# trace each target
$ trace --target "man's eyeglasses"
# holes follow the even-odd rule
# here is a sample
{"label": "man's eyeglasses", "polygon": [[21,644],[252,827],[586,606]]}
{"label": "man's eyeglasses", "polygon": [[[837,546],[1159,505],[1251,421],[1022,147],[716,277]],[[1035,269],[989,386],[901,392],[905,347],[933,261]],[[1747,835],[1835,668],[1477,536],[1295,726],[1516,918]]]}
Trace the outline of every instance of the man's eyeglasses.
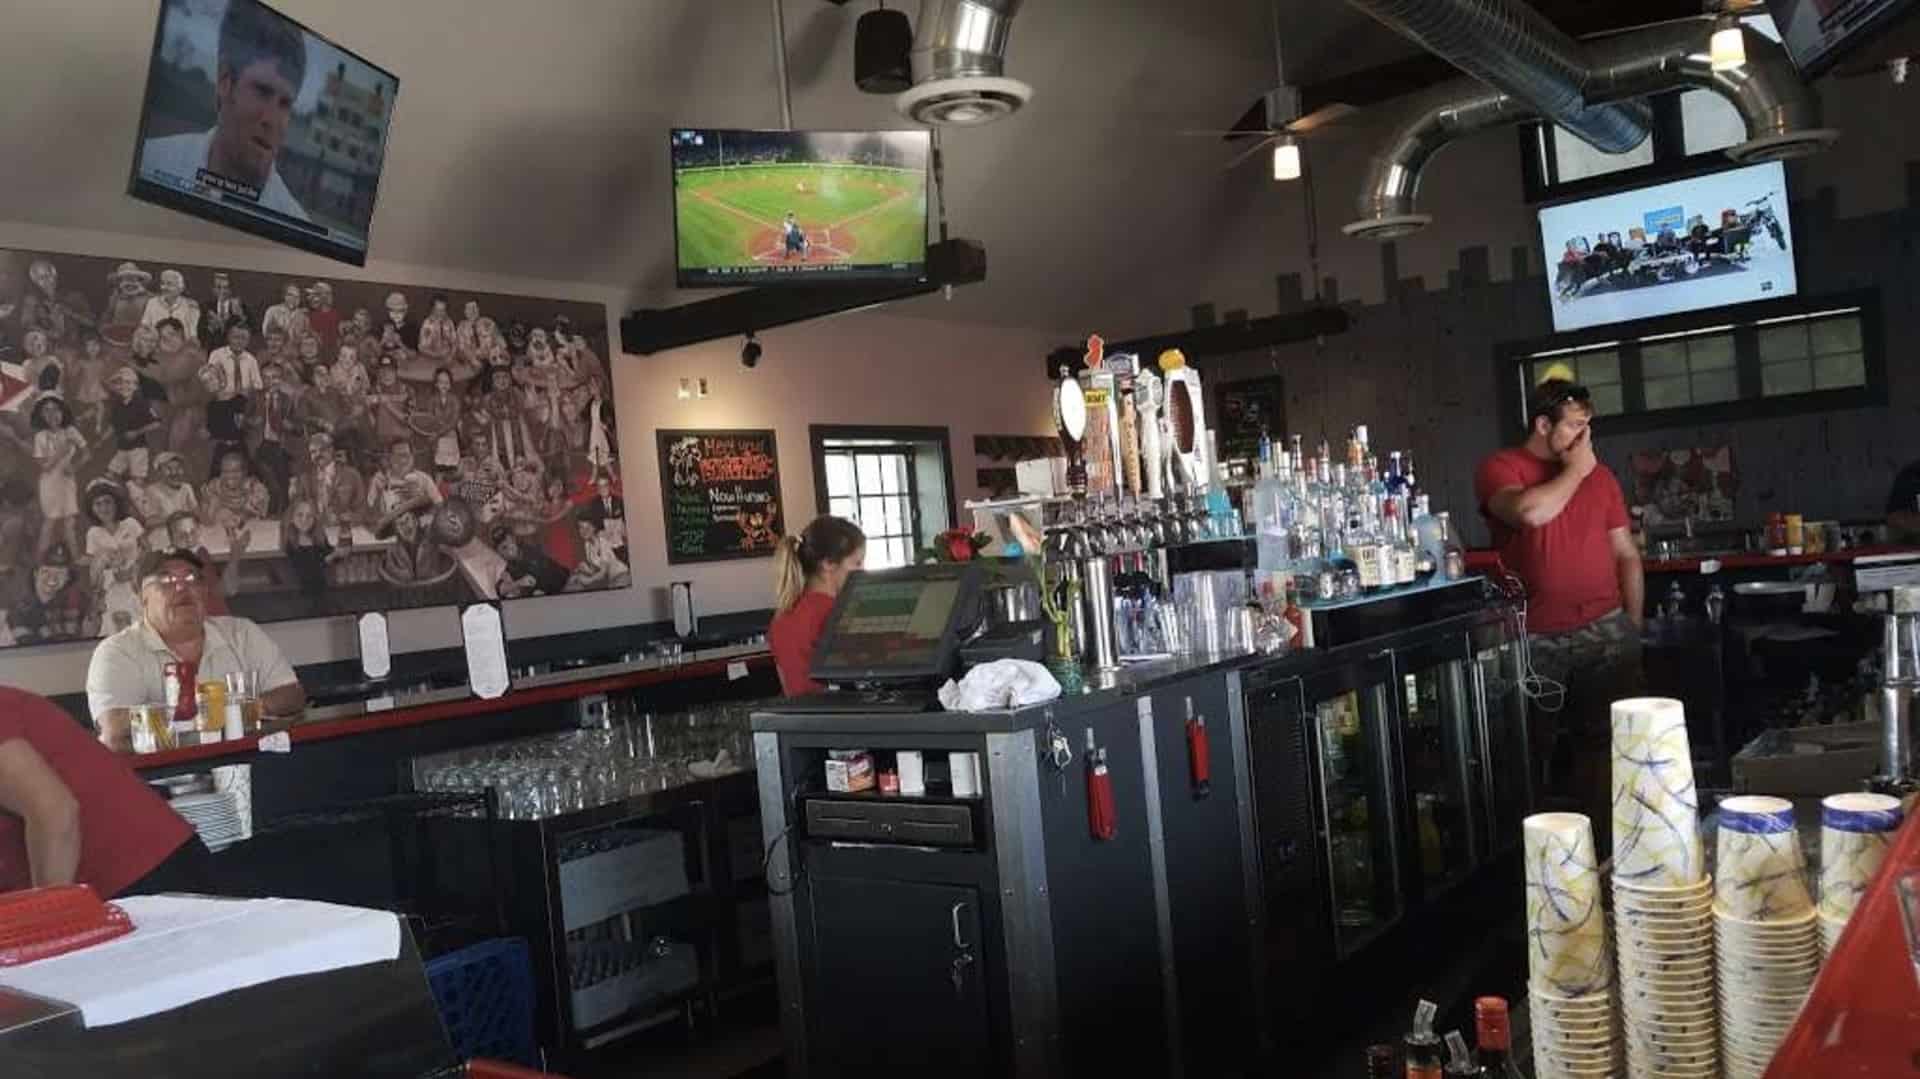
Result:
{"label": "man's eyeglasses", "polygon": [[146,586],[154,586],[167,590],[172,590],[192,587],[198,585],[202,579],[200,574],[196,572],[166,573],[149,576],[142,583]]}

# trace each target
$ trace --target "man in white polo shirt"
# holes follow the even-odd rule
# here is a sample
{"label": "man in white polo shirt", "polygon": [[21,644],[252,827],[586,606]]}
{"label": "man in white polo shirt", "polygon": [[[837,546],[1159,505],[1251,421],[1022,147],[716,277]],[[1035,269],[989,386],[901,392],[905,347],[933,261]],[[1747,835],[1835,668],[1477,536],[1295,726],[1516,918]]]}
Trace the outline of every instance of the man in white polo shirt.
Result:
{"label": "man in white polo shirt", "polygon": [[[165,702],[164,665],[182,663],[185,686],[239,672],[252,673],[261,688],[262,714],[272,718],[296,715],[306,707],[306,694],[277,645],[253,622],[244,618],[207,615],[204,567],[199,555],[185,549],[147,553],[138,566],[142,620],[100,642],[91,659],[87,681],[88,703],[102,742],[115,749],[131,749],[130,708]],[[190,717],[194,708],[190,689],[182,693],[181,710]]]}

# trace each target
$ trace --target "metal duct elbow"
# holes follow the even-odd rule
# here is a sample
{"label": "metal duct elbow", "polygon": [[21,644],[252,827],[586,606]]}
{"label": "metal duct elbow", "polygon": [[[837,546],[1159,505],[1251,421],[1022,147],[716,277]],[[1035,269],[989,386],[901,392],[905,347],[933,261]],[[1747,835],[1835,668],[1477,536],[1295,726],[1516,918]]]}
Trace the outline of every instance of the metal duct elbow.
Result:
{"label": "metal duct elbow", "polygon": [[1004,76],[1005,54],[1013,21],[1024,0],[922,0],[909,59],[914,85],[896,97],[896,110],[911,121],[937,126],[973,126],[997,120],[1019,109],[1032,96],[1031,86]]}
{"label": "metal duct elbow", "polygon": [[[1824,149],[1839,137],[1839,131],[1821,127],[1818,102],[1781,46],[1759,34],[1747,34],[1747,62],[1740,70],[1713,72],[1707,47],[1714,21],[1691,18],[1582,42],[1590,66],[1583,81],[1592,102],[1616,102],[1694,88],[1712,91],[1731,103],[1745,121],[1748,140],[1725,151],[1731,159],[1747,163],[1806,155]],[[1474,79],[1456,79],[1400,100],[1391,130],[1369,162],[1358,201],[1359,219],[1343,227],[1345,234],[1384,240],[1416,231],[1432,221],[1416,209],[1422,169],[1441,147],[1464,135],[1497,125],[1552,118],[1533,104],[1492,90]]]}
{"label": "metal duct elbow", "polygon": [[1638,103],[1596,104],[1586,91],[1589,73],[1584,47],[1519,0],[1348,0],[1350,5],[1361,10],[1488,85],[1530,104],[1539,113],[1606,153],[1631,151],[1649,136],[1651,120],[1647,109]]}
{"label": "metal duct elbow", "polygon": [[1384,241],[1418,231],[1431,222],[1431,216],[1416,212],[1416,200],[1423,170],[1433,155],[1452,141],[1481,130],[1527,121],[1539,117],[1532,107],[1473,78],[1461,77],[1403,98],[1394,116],[1392,130],[1368,162],[1359,197],[1360,219],[1343,227],[1347,235]]}
{"label": "metal duct elbow", "polygon": [[1691,18],[1588,41],[1590,63],[1589,96],[1595,101],[1613,101],[1693,88],[1711,91],[1730,103],[1746,123],[1747,141],[1726,151],[1734,161],[1755,162],[1803,156],[1823,150],[1839,138],[1839,131],[1820,126],[1821,114],[1817,99],[1781,45],[1758,33],[1746,33],[1746,64],[1729,72],[1712,70],[1708,45],[1715,21],[1707,18]]}

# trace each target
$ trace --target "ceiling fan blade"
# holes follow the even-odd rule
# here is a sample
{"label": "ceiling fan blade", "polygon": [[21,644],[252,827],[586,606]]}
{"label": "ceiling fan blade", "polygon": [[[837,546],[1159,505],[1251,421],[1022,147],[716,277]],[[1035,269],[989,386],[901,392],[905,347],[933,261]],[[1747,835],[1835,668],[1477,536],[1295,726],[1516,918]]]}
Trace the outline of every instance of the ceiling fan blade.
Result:
{"label": "ceiling fan blade", "polygon": [[1296,134],[1303,134],[1324,126],[1338,123],[1358,113],[1359,109],[1344,103],[1331,103],[1301,117],[1286,125],[1287,131]]}
{"label": "ceiling fan blade", "polygon": [[1270,145],[1278,141],[1283,136],[1273,135],[1260,141],[1237,155],[1224,167],[1223,171],[1230,171],[1254,156]]}
{"label": "ceiling fan blade", "polygon": [[1224,138],[1230,141],[1236,139],[1251,137],[1272,137],[1283,133],[1272,129],[1253,130],[1185,129],[1174,132],[1176,135],[1187,137],[1203,137]]}

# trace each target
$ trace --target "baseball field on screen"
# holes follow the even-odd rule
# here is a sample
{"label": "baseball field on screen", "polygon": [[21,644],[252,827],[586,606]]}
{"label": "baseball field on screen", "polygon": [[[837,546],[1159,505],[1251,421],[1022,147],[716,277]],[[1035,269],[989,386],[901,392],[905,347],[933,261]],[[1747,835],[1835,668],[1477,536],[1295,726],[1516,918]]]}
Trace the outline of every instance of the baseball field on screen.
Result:
{"label": "baseball field on screen", "polygon": [[[924,262],[925,250],[926,185],[924,171],[869,166],[824,164],[779,164],[684,169],[676,173],[677,255],[682,270],[834,263],[861,266]],[[791,212],[805,240],[803,251],[792,250],[783,224]]]}

